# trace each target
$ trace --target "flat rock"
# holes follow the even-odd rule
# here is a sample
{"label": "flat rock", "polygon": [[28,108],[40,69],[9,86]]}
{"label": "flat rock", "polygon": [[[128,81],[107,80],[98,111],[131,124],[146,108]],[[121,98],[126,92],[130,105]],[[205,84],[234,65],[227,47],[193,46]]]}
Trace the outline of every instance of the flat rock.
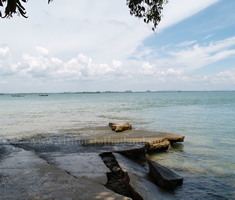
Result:
{"label": "flat rock", "polygon": [[123,124],[109,123],[109,125],[113,131],[119,132],[128,131],[126,130],[131,130],[132,129],[132,125],[128,123],[127,124]]}
{"label": "flat rock", "polygon": [[156,180],[157,186],[158,184],[161,188],[173,190],[174,189],[178,186],[182,185],[183,181],[183,178],[169,169],[153,161],[148,161],[149,167],[149,175],[150,175]]}

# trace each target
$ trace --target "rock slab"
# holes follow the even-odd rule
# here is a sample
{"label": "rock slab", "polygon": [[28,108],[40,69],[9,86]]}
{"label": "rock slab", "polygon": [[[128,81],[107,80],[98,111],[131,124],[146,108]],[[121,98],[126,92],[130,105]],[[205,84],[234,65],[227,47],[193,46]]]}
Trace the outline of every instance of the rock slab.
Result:
{"label": "rock slab", "polygon": [[132,125],[128,123],[127,124],[123,124],[109,123],[109,125],[113,131],[117,132],[121,132],[125,131],[130,130],[132,129]]}
{"label": "rock slab", "polygon": [[166,189],[173,190],[178,186],[182,185],[183,182],[183,178],[169,169],[168,169],[161,165],[153,161],[148,160],[149,168],[149,175],[155,179],[158,186],[159,185],[161,188]]}

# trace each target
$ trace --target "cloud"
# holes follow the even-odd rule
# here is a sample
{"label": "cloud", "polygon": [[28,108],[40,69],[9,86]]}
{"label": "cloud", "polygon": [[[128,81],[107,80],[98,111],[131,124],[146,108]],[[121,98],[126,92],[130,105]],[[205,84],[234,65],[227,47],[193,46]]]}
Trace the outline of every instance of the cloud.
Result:
{"label": "cloud", "polygon": [[7,47],[3,47],[1,48],[0,49],[0,56],[2,57],[6,57],[7,55],[10,51],[11,50]]}
{"label": "cloud", "polygon": [[[90,2],[83,0],[79,1],[71,0],[69,4],[59,1],[55,1],[49,5],[40,1],[27,3],[27,11],[29,16],[27,20],[15,17],[7,23],[3,20],[1,33],[6,46],[0,46],[0,71],[1,81],[13,82],[18,78],[27,82],[31,81],[32,87],[35,82],[42,84],[47,81],[53,82],[56,88],[58,83],[69,84],[80,83],[82,89],[88,82],[98,87],[99,83],[109,87],[119,87],[121,81],[123,86],[144,87],[144,82],[157,87],[168,86],[176,87],[180,82],[182,87],[190,83],[215,84],[227,79],[229,83],[233,82],[234,72],[222,70],[216,74],[206,74],[198,75],[196,70],[227,58],[233,58],[235,54],[235,37],[220,40],[212,40],[211,33],[207,33],[207,37],[195,35],[184,37],[184,30],[180,30],[180,35],[177,35],[178,29],[174,38],[168,39],[167,34],[161,33],[154,35],[151,29],[151,25],[144,24],[142,20],[131,16],[124,0],[105,0]],[[217,0],[200,1],[190,0],[170,0],[163,10],[163,17],[157,30],[162,31],[186,19],[219,1]],[[150,36],[156,37],[151,44],[144,41]],[[17,29],[18,37],[12,37]],[[4,79],[4,77],[12,77],[12,79]],[[217,35],[213,32],[215,39]],[[186,38],[184,42],[181,38]]]}
{"label": "cloud", "polygon": [[171,76],[178,76],[184,73],[183,72],[182,70],[175,70],[171,68],[170,68],[166,71],[166,75]]}
{"label": "cloud", "polygon": [[226,39],[218,41],[208,43],[203,45],[197,44],[191,47],[187,47],[186,49],[182,48],[181,50],[178,49],[174,51],[175,50],[170,50],[168,53],[173,57],[172,61],[173,60],[175,64],[175,67],[182,67],[188,70],[192,71],[200,68],[215,62],[235,55],[235,50],[229,48],[233,48],[235,44],[235,37],[231,37]]}
{"label": "cloud", "polygon": [[192,41],[185,41],[181,43],[176,45],[177,46],[179,47],[188,46],[197,42],[196,40]]}
{"label": "cloud", "polygon": [[12,56],[9,48],[7,47],[4,47],[0,48],[0,76],[8,76],[15,75],[17,70],[17,69],[21,64],[20,62],[14,63],[12,61]]}
{"label": "cloud", "polygon": [[111,66],[105,63],[95,64],[91,58],[83,54],[80,54],[76,57],[71,59],[67,62],[64,62],[58,58],[52,57],[49,56],[49,52],[46,48],[40,47],[41,48],[35,47],[38,51],[39,56],[32,56],[28,54],[23,54],[23,65],[14,68],[19,71],[17,73],[25,76],[25,77],[29,76],[35,78],[47,78],[55,80],[71,81],[72,80],[105,80],[112,79],[115,77],[124,77],[128,74],[128,70],[124,69],[122,62],[117,60],[113,60]]}
{"label": "cloud", "polygon": [[213,34],[211,34],[203,38],[203,40],[207,39],[213,36]]}
{"label": "cloud", "polygon": [[41,47],[37,46],[36,49],[38,53],[42,56],[47,56],[49,52],[46,48]]}
{"label": "cloud", "polygon": [[[86,81],[102,84],[109,82],[110,86],[105,87],[110,90],[113,87],[111,83],[114,81],[118,81],[124,83],[130,82],[135,83],[136,87],[141,88],[145,85],[155,85],[159,90],[170,89],[189,89],[201,85],[201,89],[205,88],[209,85],[213,85],[216,87],[223,89],[222,85],[227,85],[230,87],[235,84],[235,73],[234,69],[219,72],[215,74],[200,75],[191,73],[191,71],[186,71],[182,68],[176,69],[168,65],[162,68],[155,64],[148,62],[139,61],[134,63],[140,66],[137,68],[127,68],[128,63],[123,63],[118,60],[112,60],[111,64],[94,62],[91,58],[83,54],[79,54],[77,57],[73,58],[66,62],[63,61],[58,58],[49,56],[49,50],[48,53],[43,55],[39,52],[38,55],[34,56],[27,54],[23,54],[23,63],[12,63],[8,60],[6,60],[9,64],[10,68],[0,68],[1,78],[0,86],[4,88],[4,85],[9,87],[9,81],[6,77],[20,77],[26,80],[29,88],[33,83],[37,83],[38,87],[45,87],[44,81],[50,83],[50,85],[59,85],[63,84],[66,85],[70,83],[83,81],[83,87]],[[10,49],[7,55],[11,54]],[[125,85],[124,89],[128,85],[124,84]],[[100,90],[98,86],[96,88]]]}
{"label": "cloud", "polygon": [[[27,2],[27,13],[30,17],[26,20],[15,17],[9,22],[4,22],[2,25],[3,30],[9,30],[1,33],[5,41],[8,46],[14,46],[15,50],[19,56],[23,52],[30,52],[34,51],[35,46],[39,46],[37,50],[43,55],[47,55],[48,52],[40,48],[43,47],[49,50],[52,56],[57,57],[63,60],[68,60],[73,55],[83,54],[89,56],[96,62],[108,63],[109,61],[114,59],[123,61],[132,55],[145,39],[154,34],[151,30],[151,25],[147,25],[142,21],[129,14],[129,9],[126,5],[126,1],[114,0],[102,0],[98,2],[92,1],[92,3],[85,0],[78,1],[72,0],[68,4],[61,1],[55,1],[48,5],[40,1],[36,3],[31,1]],[[216,0],[201,1],[187,0],[180,0],[176,1],[172,0],[165,7],[163,11],[164,16],[158,29],[162,30],[187,18],[218,1]],[[21,27],[17,29],[19,35],[25,36],[24,40],[19,41],[18,37],[14,37],[10,34],[16,31],[16,27]]]}
{"label": "cloud", "polygon": [[151,63],[146,62],[144,63],[143,63],[139,70],[139,73],[145,75],[151,75],[155,74],[156,70],[156,67],[155,66],[150,64]]}
{"label": "cloud", "polygon": [[166,74],[166,71],[169,70],[168,74],[173,74],[173,69],[176,75],[181,74],[186,72],[191,73],[198,69],[202,68],[222,60],[225,60],[229,58],[235,58],[235,37],[231,37],[223,40],[214,41],[210,41],[202,44],[195,40],[191,41],[185,41],[179,44],[175,45],[166,45],[162,47],[154,48],[155,49],[145,47],[143,53],[137,53],[133,60],[129,62],[133,62],[135,66],[139,66],[139,73],[150,76],[161,72],[161,74]]}
{"label": "cloud", "polygon": [[[128,80],[143,80],[150,83],[158,83],[162,82],[169,83],[213,83],[213,84],[221,82],[225,83],[229,82],[234,84],[234,74],[231,70],[218,73],[213,75],[208,74],[201,75],[193,74],[194,70],[212,63],[235,55],[234,44],[235,46],[235,37],[231,37],[226,39],[217,41],[212,41],[202,45],[197,43],[192,46],[178,45],[175,50],[173,45],[169,51],[166,47],[163,51],[161,47],[160,48],[165,54],[156,56],[154,61],[146,62],[142,60],[128,61],[123,62],[116,59],[111,60],[110,63],[100,62],[96,62],[89,56],[82,54],[68,60],[69,61],[64,61],[56,57],[50,56],[50,52],[44,47],[36,46],[37,56],[24,53],[22,62],[13,63],[11,57],[11,53],[10,49],[5,47],[0,50],[2,57],[0,64],[0,69],[1,76],[14,76],[38,79],[43,79],[66,82],[86,80],[95,81],[108,81],[125,79]],[[186,41],[182,44],[189,44],[191,41]]]}
{"label": "cloud", "polygon": [[175,70],[171,68],[165,70],[161,70],[157,68],[154,64],[151,64],[147,62],[146,62],[144,63],[143,63],[141,67],[139,69],[139,75],[142,76],[149,76],[156,77],[163,80],[163,77],[175,76],[179,76],[183,74],[184,74],[183,70]]}
{"label": "cloud", "polygon": [[[37,7],[37,12],[29,13],[30,17],[37,21],[38,25],[36,29],[31,27],[29,32],[33,32],[28,39],[32,49],[36,46],[42,46],[50,51],[51,55],[60,57],[61,60],[69,59],[70,55],[84,54],[90,57],[97,62],[109,62],[106,60],[123,60],[135,50],[142,42],[145,38],[153,34],[149,27],[141,21],[129,14],[129,10],[125,1],[115,0],[110,1],[104,0],[98,2],[92,1],[92,3],[85,0],[78,1],[72,0],[68,3],[56,1],[45,7],[45,4],[37,3],[38,4],[28,2],[30,8],[28,9],[34,11]],[[46,13],[41,10],[48,10],[49,16],[44,14]]]}
{"label": "cloud", "polygon": [[221,70],[220,72],[215,74],[212,72],[206,72],[199,76],[195,70],[212,64],[225,59],[230,58],[235,58],[235,52],[234,48],[235,44],[235,37],[231,37],[223,40],[213,41],[207,43],[201,44],[195,41],[192,46],[186,45],[192,42],[188,41],[180,43],[185,45],[178,45],[166,47],[165,48],[159,47],[159,51],[156,48],[153,52],[153,56],[156,51],[161,52],[150,61],[149,62],[145,62],[139,67],[138,72],[138,77],[148,77],[144,82],[155,83],[163,82],[169,85],[172,84],[178,85],[181,84],[181,88],[187,88],[183,83],[189,84],[188,88],[193,87],[197,87],[194,85],[204,85],[205,88],[213,88],[212,85],[213,85],[221,89],[223,89],[222,85],[227,84],[227,87],[230,88],[234,85],[235,81],[234,80],[234,67],[233,70],[225,71]]}
{"label": "cloud", "polygon": [[235,71],[223,71],[215,74],[217,75],[212,78],[212,82],[216,84],[235,84]]}
{"label": "cloud", "polygon": [[0,83],[3,85],[7,85],[8,84],[7,81],[5,81],[1,80]]}
{"label": "cloud", "polygon": [[196,0],[172,0],[164,7],[163,12],[163,16],[162,21],[159,25],[159,29],[162,30],[167,28],[175,24],[179,23],[179,22],[192,16],[204,9],[214,4],[220,0],[194,1]]}

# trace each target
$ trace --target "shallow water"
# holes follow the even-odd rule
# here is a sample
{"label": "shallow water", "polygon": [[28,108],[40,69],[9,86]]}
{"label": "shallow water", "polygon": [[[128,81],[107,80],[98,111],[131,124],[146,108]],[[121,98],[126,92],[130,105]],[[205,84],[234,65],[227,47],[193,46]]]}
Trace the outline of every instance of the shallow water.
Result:
{"label": "shallow water", "polygon": [[11,95],[0,95],[0,111],[1,115],[0,124],[0,137],[3,142],[5,138],[11,139],[16,137],[29,136],[40,134],[81,134],[89,136],[93,134],[100,134],[100,132],[89,132],[89,127],[100,126],[105,126],[110,122],[131,122],[136,129],[154,130],[185,135],[185,142],[181,144],[175,144],[172,151],[149,155],[150,158],[173,170],[185,178],[183,186],[179,187],[174,193],[176,199],[235,199],[235,158],[234,154],[235,134],[235,92],[160,92],[158,93],[111,93],[89,94],[50,94],[46,97],[41,97],[37,94],[29,94],[24,97],[11,97]]}

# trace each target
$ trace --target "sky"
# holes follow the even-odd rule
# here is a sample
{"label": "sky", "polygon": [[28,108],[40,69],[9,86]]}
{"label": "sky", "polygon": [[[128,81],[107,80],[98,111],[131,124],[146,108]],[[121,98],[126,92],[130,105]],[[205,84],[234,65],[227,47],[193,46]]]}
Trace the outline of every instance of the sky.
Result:
{"label": "sky", "polygon": [[123,91],[127,90],[138,91],[144,91],[148,90],[155,91],[171,90],[194,91],[229,90],[235,90],[235,16],[234,12],[235,0],[171,0],[164,6],[161,21],[155,32],[151,31],[152,25],[145,24],[142,20],[130,15],[125,0],[78,0],[70,0],[68,4],[63,0],[56,0],[48,5],[46,0],[40,1],[30,1],[24,3],[27,13],[28,19],[16,15],[9,19],[0,19],[0,93],[59,92],[108,91]]}

